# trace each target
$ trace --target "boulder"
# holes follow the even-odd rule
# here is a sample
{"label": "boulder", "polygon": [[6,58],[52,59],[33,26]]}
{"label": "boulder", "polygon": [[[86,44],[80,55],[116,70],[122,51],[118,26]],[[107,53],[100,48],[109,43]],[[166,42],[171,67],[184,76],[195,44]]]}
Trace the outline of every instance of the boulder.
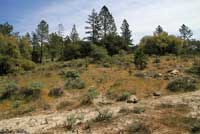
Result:
{"label": "boulder", "polygon": [[153,96],[157,96],[155,97],[161,96],[161,93],[159,92],[153,92]]}
{"label": "boulder", "polygon": [[137,97],[135,95],[131,95],[127,101],[127,103],[137,103],[138,101]]}

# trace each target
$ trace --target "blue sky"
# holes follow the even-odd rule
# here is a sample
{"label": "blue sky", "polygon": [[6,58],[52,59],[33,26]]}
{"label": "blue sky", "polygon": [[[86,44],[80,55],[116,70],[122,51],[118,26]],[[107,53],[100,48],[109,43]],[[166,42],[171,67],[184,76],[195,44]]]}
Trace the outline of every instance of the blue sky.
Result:
{"label": "blue sky", "polygon": [[62,23],[65,28],[65,34],[69,34],[71,30],[72,25],[75,24],[77,25],[77,29],[81,37],[85,37],[85,28],[88,14],[90,14],[92,9],[95,8],[98,13],[102,6],[105,5],[109,8],[115,18],[116,23],[118,28],[118,32],[120,32],[121,21],[125,18],[129,21],[130,27],[133,32],[133,38],[136,44],[145,35],[151,35],[157,26],[161,25],[168,33],[178,35],[178,29],[183,23],[190,27],[193,30],[194,34],[193,38],[200,39],[200,0],[0,0],[0,23],[3,23],[7,21],[12,24],[16,28],[13,30],[18,31],[22,34],[29,32],[34,31],[36,27],[40,20],[45,19],[49,23],[51,32],[55,32],[58,28],[58,24]]}

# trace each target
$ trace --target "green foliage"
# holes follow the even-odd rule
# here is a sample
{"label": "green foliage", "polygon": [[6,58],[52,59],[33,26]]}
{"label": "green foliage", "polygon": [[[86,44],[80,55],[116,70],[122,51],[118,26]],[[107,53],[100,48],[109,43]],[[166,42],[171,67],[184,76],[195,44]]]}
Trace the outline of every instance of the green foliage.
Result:
{"label": "green foliage", "polygon": [[156,57],[154,61],[152,62],[158,64],[161,62],[159,57]]}
{"label": "green foliage", "polygon": [[48,40],[49,28],[49,26],[46,21],[42,20],[38,25],[36,31],[37,38],[40,43],[40,53],[39,62],[42,63],[43,62],[44,50],[43,49],[45,40]]}
{"label": "green foliage", "polygon": [[175,54],[180,54],[182,47],[182,40],[172,35],[168,35],[166,32],[162,32],[162,33],[152,36],[147,36],[143,37],[140,43],[140,47],[141,47],[145,54],[148,54],[153,55],[151,54],[160,55],[164,55],[168,53]]}
{"label": "green foliage", "polygon": [[64,92],[61,88],[54,88],[50,89],[50,90],[48,94],[49,96],[56,97],[62,96]]}
{"label": "green foliage", "polygon": [[55,61],[53,60],[57,57],[62,57],[63,55],[62,56],[62,51],[64,43],[62,37],[61,37],[55,33],[53,33],[49,35],[49,52],[51,59],[51,61]]}
{"label": "green foliage", "polygon": [[0,92],[0,100],[2,100],[10,98],[12,95],[16,94],[16,93],[19,89],[18,85],[16,84],[18,83],[13,82],[9,82],[11,83],[6,84],[5,88]]}
{"label": "green foliage", "polygon": [[134,121],[132,124],[132,125],[129,126],[128,131],[129,134],[150,134],[151,132],[150,131],[142,122],[138,121]]}
{"label": "green foliage", "polygon": [[105,48],[94,45],[92,47],[91,55],[90,55],[94,60],[95,61],[100,61],[106,58],[107,56],[108,58],[108,54],[106,49]]}
{"label": "green foliage", "polygon": [[132,44],[132,42],[131,35],[132,37],[131,32],[129,28],[129,25],[126,19],[124,19],[121,27],[121,32],[122,30],[121,34],[122,38],[123,38],[124,42],[127,46]]}
{"label": "green foliage", "polygon": [[0,54],[4,56],[7,56],[13,58],[19,58],[21,57],[18,43],[19,43],[17,39],[16,38],[16,37],[4,35],[0,33]]}
{"label": "green foliage", "polygon": [[188,72],[198,76],[200,76],[200,59],[195,59],[195,60],[192,67],[188,70],[186,71]]}
{"label": "green foliage", "polygon": [[70,40],[71,38],[72,43],[75,43],[79,41],[80,40],[79,35],[76,29],[76,25],[74,23],[70,36]]}
{"label": "green foliage", "polygon": [[121,96],[118,97],[117,101],[124,101],[128,100],[131,95],[132,94],[126,91],[124,92],[123,92]]}
{"label": "green foliage", "polygon": [[100,38],[104,38],[108,35],[112,34],[116,34],[117,29],[116,26],[114,19],[108,8],[105,6],[103,6],[99,14],[101,29],[101,31],[100,32],[102,37]]}
{"label": "green foliage", "polygon": [[100,23],[100,19],[97,12],[96,13],[95,9],[93,9],[91,15],[88,16],[88,21],[85,23],[89,23],[87,24],[90,25],[84,28],[88,31],[85,33],[90,35],[87,37],[88,40],[94,43],[97,43],[99,41],[100,35],[101,26]]}
{"label": "green foliage", "polygon": [[91,87],[84,96],[82,101],[81,104],[83,105],[92,104],[93,101],[99,94],[96,89],[97,88]]}
{"label": "green foliage", "polygon": [[104,109],[106,110],[100,110],[102,111],[98,110],[98,114],[96,118],[95,119],[96,122],[109,121],[112,119],[113,114],[110,110],[109,112],[109,109]]}
{"label": "green foliage", "polygon": [[180,77],[182,78],[178,78],[172,81],[168,84],[167,89],[168,89],[173,92],[177,92],[181,91],[186,92],[193,91],[197,90],[196,83],[197,82],[193,79],[188,77]]}
{"label": "green foliage", "polygon": [[185,40],[189,40],[193,35],[193,33],[191,29],[188,28],[190,27],[187,27],[184,23],[179,30],[180,33],[182,38]]}
{"label": "green foliage", "polygon": [[20,39],[19,45],[19,49],[22,57],[26,59],[31,60],[31,54],[32,50],[30,42],[26,37],[22,37],[22,39]]}
{"label": "green foliage", "polygon": [[129,51],[127,50],[129,50],[129,46],[125,43],[124,44],[124,40],[123,38],[119,36],[114,34],[111,34],[107,36],[101,40],[101,44],[107,49],[108,53],[108,54],[112,56],[112,55],[119,54],[121,50]]}
{"label": "green foliage", "polygon": [[84,81],[79,78],[74,79],[70,78],[66,80],[65,85],[65,89],[81,89],[85,88],[85,84]]}
{"label": "green foliage", "polygon": [[39,82],[32,82],[28,84],[28,89],[33,90],[41,90],[43,88],[43,84]]}
{"label": "green foliage", "polygon": [[147,65],[147,60],[148,60],[146,56],[141,49],[139,49],[135,52],[134,59],[134,63],[136,67],[136,68],[141,70],[145,68]]}
{"label": "green foliage", "polygon": [[75,71],[68,71],[62,70],[60,74],[64,77],[62,78],[69,79],[69,78],[74,79],[81,77],[80,76],[79,72]]}
{"label": "green foliage", "polygon": [[10,57],[0,55],[0,75],[3,75],[13,72],[13,65],[14,63],[12,62],[14,61],[9,58]]}
{"label": "green foliage", "polygon": [[11,34],[13,30],[13,26],[11,25],[7,22],[3,24],[0,24],[0,33],[4,35],[11,35]]}
{"label": "green foliage", "polygon": [[43,84],[38,82],[32,82],[27,85],[29,86],[20,89],[16,97],[19,99],[28,99],[30,100],[38,98],[40,95],[42,87],[43,89]]}
{"label": "green foliage", "polygon": [[65,128],[67,128],[69,130],[74,130],[75,128],[75,124],[77,121],[77,119],[74,114],[67,116],[67,122],[65,124]]}
{"label": "green foliage", "polygon": [[78,44],[69,44],[65,46],[64,51],[63,60],[69,60],[76,59],[81,57],[80,49],[80,45]]}

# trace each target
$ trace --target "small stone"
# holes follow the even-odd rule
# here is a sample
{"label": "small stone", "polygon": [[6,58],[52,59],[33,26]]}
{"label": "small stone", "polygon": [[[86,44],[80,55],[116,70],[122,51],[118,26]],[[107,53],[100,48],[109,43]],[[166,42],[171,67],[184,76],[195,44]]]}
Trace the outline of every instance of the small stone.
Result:
{"label": "small stone", "polygon": [[127,101],[127,103],[137,103],[138,101],[137,97],[135,95],[131,95]]}
{"label": "small stone", "polygon": [[153,92],[153,96],[161,96],[161,93],[159,92]]}

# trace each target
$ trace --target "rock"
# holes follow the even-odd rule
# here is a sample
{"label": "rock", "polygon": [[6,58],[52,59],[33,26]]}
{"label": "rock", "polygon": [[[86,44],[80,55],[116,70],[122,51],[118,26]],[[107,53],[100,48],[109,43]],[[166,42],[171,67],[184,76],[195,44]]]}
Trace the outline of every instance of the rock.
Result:
{"label": "rock", "polygon": [[48,122],[46,118],[40,122],[40,125],[44,125],[48,124]]}
{"label": "rock", "polygon": [[137,97],[135,95],[131,95],[127,101],[127,103],[137,103],[138,101]]}
{"label": "rock", "polygon": [[153,96],[158,96],[156,97],[161,96],[161,93],[159,92],[153,92]]}
{"label": "rock", "polygon": [[180,72],[176,69],[172,70],[170,73],[173,75],[178,75]]}

